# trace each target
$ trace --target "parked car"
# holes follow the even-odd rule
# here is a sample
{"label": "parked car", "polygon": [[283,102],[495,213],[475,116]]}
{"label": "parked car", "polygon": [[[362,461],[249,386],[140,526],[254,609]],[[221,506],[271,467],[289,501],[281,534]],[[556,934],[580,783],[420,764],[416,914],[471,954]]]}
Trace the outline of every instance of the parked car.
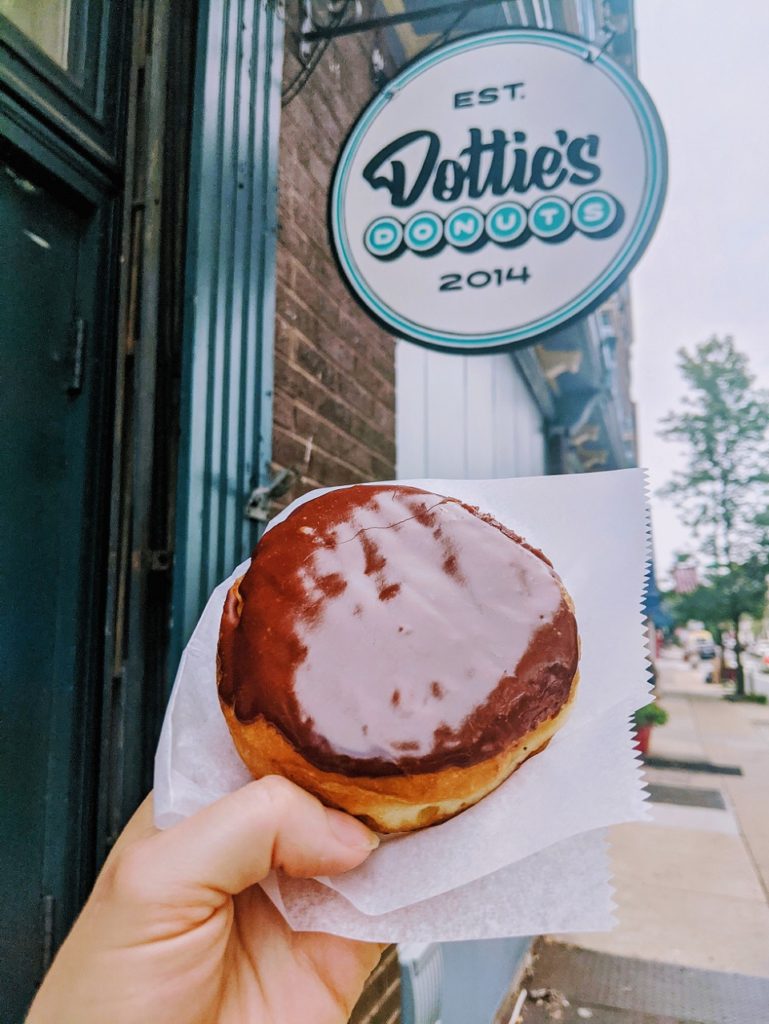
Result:
{"label": "parked car", "polygon": [[716,647],[711,635],[704,632],[694,638],[694,650],[701,660],[710,660],[715,658],[716,654]]}
{"label": "parked car", "polygon": [[716,652],[715,644],[711,633],[704,629],[690,630],[686,636],[685,649],[686,657],[695,661],[702,659],[706,660],[715,658]]}

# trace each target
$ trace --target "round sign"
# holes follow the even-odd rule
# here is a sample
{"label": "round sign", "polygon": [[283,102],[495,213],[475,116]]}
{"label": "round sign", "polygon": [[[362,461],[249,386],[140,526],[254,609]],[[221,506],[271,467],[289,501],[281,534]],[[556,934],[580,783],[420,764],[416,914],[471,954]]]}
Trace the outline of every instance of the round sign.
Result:
{"label": "round sign", "polygon": [[357,299],[390,331],[426,346],[455,351],[485,351],[529,343],[586,313],[617,287],[641,255],[659,218],[666,186],[666,149],[663,129],[651,99],[637,81],[603,53],[594,58],[584,40],[548,31],[509,30],[466,37],[425,55],[404,69],[366,109],[354,127],[338,160],[330,200],[331,235],[340,266]]}

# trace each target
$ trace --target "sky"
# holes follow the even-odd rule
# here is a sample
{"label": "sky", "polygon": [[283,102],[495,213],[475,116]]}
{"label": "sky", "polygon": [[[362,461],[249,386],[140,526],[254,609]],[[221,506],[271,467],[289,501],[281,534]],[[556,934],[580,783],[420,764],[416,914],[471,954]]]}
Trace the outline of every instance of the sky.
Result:
{"label": "sky", "polygon": [[[713,335],[733,334],[738,347],[747,353],[759,384],[769,388],[769,83],[769,3],[760,0],[635,0],[639,76],[655,101],[666,131],[669,153],[669,183],[666,203],[657,231],[631,279],[634,328],[633,390],[639,418],[640,464],[648,468],[653,493],[668,479],[682,457],[679,447],[657,437],[661,416],[679,408],[685,390],[677,365],[676,351],[682,346],[690,348]],[[657,576],[664,581],[676,550],[692,550],[690,531],[681,524],[671,503],[653,495],[652,510]]]}

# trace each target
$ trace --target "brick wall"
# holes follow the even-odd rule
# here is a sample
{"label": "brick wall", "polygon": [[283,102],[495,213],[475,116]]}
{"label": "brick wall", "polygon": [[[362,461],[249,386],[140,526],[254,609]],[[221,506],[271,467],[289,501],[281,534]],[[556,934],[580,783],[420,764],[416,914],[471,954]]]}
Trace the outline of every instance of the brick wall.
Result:
{"label": "brick wall", "polygon": [[[335,160],[352,123],[373,93],[370,68],[371,39],[352,36],[332,43],[301,93],[284,108],[281,129],[279,175],[279,227],[275,361],[273,457],[275,468],[289,466],[299,469],[301,477],[285,500],[317,486],[393,478],[395,472],[394,343],[358,306],[341,279],[330,250],[326,222],[327,199]],[[299,66],[291,53],[287,54],[284,81],[291,81]]]}
{"label": "brick wall", "polygon": [[[314,487],[395,477],[395,441],[394,342],[359,307],[340,278],[329,246],[326,222],[327,200],[335,161],[352,123],[375,90],[370,77],[371,38],[352,37],[332,43],[302,92],[283,110],[279,167],[279,223],[276,313],[273,448],[273,468],[294,467],[300,477],[281,505]],[[395,947],[389,947],[376,967],[351,1017],[352,1024],[396,1024],[400,1019],[399,969]],[[283,81],[290,81],[299,67],[293,55],[287,54]]]}

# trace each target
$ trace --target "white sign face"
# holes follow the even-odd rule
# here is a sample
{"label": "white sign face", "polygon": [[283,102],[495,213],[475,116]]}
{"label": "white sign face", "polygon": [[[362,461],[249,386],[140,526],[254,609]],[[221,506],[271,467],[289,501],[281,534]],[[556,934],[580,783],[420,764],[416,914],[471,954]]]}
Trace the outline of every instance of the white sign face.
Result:
{"label": "white sign face", "polygon": [[666,150],[663,130],[652,102],[639,83],[603,54],[592,60],[585,41],[547,31],[510,30],[468,37],[429,53],[404,69],[371,103],[352,130],[339,159],[332,188],[330,211],[332,239],[342,271],[356,296],[389,331],[427,346],[456,351],[486,351],[531,342],[586,313],[619,285],[647,245],[661,211],[666,182]]}

